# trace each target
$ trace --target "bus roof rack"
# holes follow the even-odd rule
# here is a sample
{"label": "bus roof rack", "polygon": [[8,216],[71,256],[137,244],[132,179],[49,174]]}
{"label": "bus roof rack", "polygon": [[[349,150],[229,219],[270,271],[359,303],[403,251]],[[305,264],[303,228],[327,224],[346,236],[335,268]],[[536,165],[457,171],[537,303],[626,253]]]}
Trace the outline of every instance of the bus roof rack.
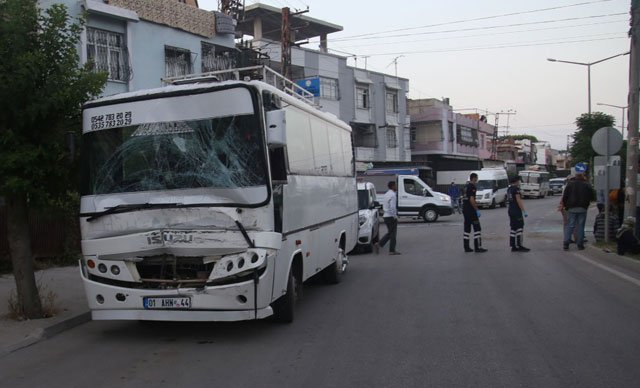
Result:
{"label": "bus roof rack", "polygon": [[244,81],[259,80],[275,87],[280,90],[314,107],[319,108],[312,93],[301,87],[293,81],[286,78],[277,72],[265,65],[219,70],[196,74],[190,74],[182,76],[161,78],[164,85],[179,85],[206,82],[218,82],[230,80]]}

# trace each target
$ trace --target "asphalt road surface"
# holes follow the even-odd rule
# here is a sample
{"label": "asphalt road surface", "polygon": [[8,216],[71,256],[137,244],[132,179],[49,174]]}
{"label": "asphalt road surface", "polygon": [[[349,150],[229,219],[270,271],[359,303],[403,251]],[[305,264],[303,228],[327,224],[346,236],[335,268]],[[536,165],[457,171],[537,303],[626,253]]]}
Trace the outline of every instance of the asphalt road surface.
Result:
{"label": "asphalt road surface", "polygon": [[636,263],[615,257],[609,262],[589,258],[594,249],[561,251],[561,218],[555,210],[557,197],[524,201],[530,215],[525,224],[525,244],[533,250],[527,253],[511,253],[508,244],[508,219],[505,209],[484,210],[481,217],[487,254],[463,253],[461,216],[444,217],[432,225],[404,219],[399,228],[398,257],[381,254],[352,255],[349,269],[342,283],[331,287],[318,282],[306,285],[294,324],[280,325],[268,321],[229,323],[184,323],[92,322],[0,359],[0,387],[14,387],[279,387],[640,387],[640,272]]}

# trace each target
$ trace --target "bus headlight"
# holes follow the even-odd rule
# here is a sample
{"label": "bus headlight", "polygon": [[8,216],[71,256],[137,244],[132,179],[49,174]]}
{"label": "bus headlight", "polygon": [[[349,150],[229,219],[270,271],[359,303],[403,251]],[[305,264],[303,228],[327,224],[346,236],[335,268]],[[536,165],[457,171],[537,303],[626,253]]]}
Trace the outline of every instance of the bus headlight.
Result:
{"label": "bus headlight", "polygon": [[359,225],[361,226],[367,222],[367,220],[366,216],[362,215],[359,215]]}
{"label": "bus headlight", "polygon": [[233,278],[241,278],[245,276],[250,275],[257,269],[261,269],[267,266],[267,251],[263,249],[256,250],[249,250],[240,254],[234,254],[221,257],[215,264],[213,269],[209,277],[210,282],[222,279]]}

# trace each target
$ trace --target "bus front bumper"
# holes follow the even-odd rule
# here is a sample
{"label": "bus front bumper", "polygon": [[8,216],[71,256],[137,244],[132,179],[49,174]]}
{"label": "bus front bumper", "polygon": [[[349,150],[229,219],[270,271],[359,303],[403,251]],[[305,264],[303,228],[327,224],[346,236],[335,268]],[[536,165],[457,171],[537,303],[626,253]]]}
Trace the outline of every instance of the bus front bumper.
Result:
{"label": "bus front bumper", "polygon": [[[80,269],[88,304],[94,320],[140,320],[163,321],[232,321],[258,319],[264,318],[274,314],[271,307],[273,286],[273,265],[268,265],[266,270],[259,278],[257,284],[252,280],[231,284],[198,288],[156,289],[144,289],[124,287],[106,284],[89,279]],[[181,309],[151,309],[145,308],[145,298],[189,298],[189,308]]]}

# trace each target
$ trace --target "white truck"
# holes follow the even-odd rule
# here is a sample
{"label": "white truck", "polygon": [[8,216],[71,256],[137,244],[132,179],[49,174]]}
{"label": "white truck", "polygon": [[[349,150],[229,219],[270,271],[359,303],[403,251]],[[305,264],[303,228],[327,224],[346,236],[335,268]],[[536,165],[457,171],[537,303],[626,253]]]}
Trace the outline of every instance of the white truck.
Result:
{"label": "white truck", "polygon": [[453,210],[450,197],[446,194],[434,191],[424,182],[418,176],[418,170],[413,168],[409,169],[392,169],[376,170],[374,169],[366,171],[364,175],[366,180],[372,182],[377,189],[379,202],[388,189],[388,182],[395,181],[397,185],[398,211],[399,216],[421,217],[425,222],[435,222],[439,216],[447,216],[452,214]]}
{"label": "white truck", "polygon": [[346,253],[355,248],[358,231],[358,205],[350,126],[334,117],[261,81],[230,81],[165,87],[107,97],[87,103],[83,108],[83,166],[80,217],[83,257],[80,262],[82,279],[93,320],[231,321],[263,318],[273,315],[282,322],[293,321],[294,307],[301,294],[303,282],[319,273],[329,282],[338,283],[348,263]]}

